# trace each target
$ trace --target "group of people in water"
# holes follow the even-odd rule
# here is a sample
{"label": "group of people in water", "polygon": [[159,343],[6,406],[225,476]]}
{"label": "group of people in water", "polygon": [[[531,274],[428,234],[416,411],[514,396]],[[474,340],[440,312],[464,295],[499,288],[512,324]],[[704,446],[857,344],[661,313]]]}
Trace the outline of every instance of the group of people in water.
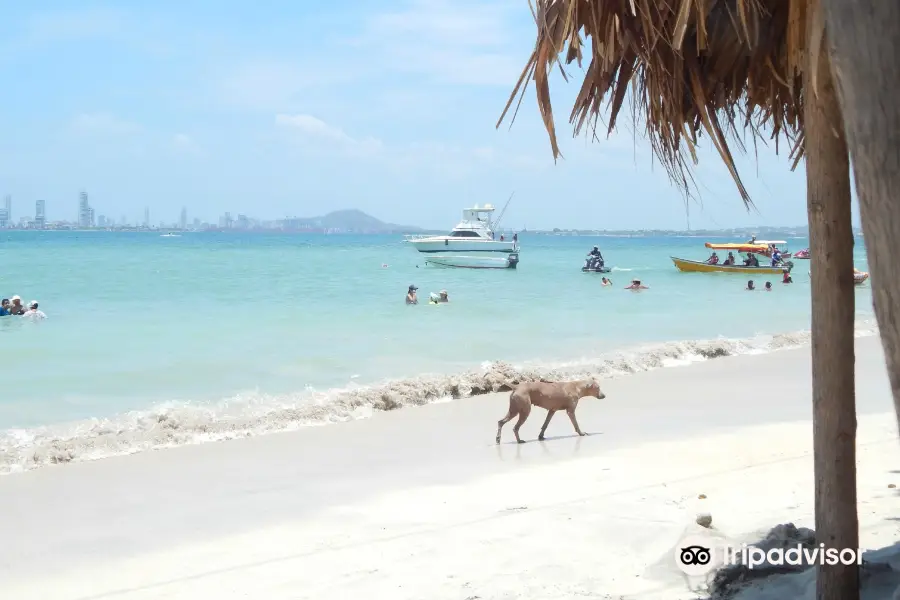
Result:
{"label": "group of people in water", "polygon": [[[783,274],[782,284],[789,284],[793,283],[792,277],[790,275],[789,271],[785,270]],[[757,289],[753,280],[749,280],[745,289],[748,291],[754,291]],[[772,283],[767,281],[764,286],[765,291],[773,291]]]}
{"label": "group of people in water", "polygon": [[[603,267],[605,263],[598,246],[593,246],[586,259],[585,268],[594,269]],[[623,288],[627,290],[638,290],[649,289],[649,287],[642,284],[641,280],[637,279],[633,279],[629,285]],[[601,285],[605,287],[613,285],[613,281],[605,276],[601,277]]]}
{"label": "group of people in water", "polygon": [[[449,302],[448,290],[442,290],[437,293],[431,293],[429,297],[429,304],[440,304]],[[408,288],[408,292],[405,299],[405,303],[408,305],[413,305],[418,304],[418,298],[417,293],[418,287],[414,285],[410,285]]]}
{"label": "group of people in water", "polygon": [[11,299],[3,298],[0,302],[0,317],[9,316],[19,316],[30,319],[37,320],[45,319],[46,315],[40,310],[38,302],[34,300],[28,303],[27,307],[23,304],[21,299],[18,295],[14,295]]}

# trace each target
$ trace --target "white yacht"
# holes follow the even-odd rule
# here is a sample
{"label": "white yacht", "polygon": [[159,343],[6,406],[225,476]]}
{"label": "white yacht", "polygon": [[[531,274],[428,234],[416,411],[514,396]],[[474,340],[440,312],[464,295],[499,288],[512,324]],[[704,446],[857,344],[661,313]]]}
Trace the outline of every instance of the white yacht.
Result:
{"label": "white yacht", "polygon": [[502,240],[493,231],[494,223],[490,220],[495,209],[491,204],[487,204],[482,207],[477,206],[463,210],[463,216],[461,222],[456,225],[448,235],[409,235],[405,236],[407,242],[420,252],[427,253],[454,252],[493,252],[512,253],[518,251],[518,246],[511,238]]}

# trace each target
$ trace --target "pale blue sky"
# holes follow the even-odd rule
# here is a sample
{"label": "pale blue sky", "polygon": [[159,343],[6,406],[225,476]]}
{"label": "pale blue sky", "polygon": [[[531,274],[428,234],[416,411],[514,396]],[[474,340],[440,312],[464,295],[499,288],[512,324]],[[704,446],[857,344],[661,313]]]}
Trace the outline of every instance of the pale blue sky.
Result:
{"label": "pale blue sky", "polygon": [[[192,217],[213,221],[225,210],[265,218],[318,215],[335,209],[356,207],[386,221],[442,228],[454,225],[464,205],[489,202],[500,205],[516,190],[504,224],[529,227],[684,228],[685,205],[659,165],[653,165],[647,143],[623,129],[613,139],[592,143],[571,137],[568,115],[581,78],[577,66],[569,70],[577,79],[567,85],[558,77],[553,97],[564,160],[555,165],[531,88],[513,127],[493,128],[534,43],[534,26],[526,0],[394,0],[323,3],[227,0],[180,0],[97,2],[47,0],[39,3],[5,3],[0,28],[0,194],[13,194],[15,217],[32,212],[36,198],[46,199],[49,219],[75,219],[78,191],[86,188],[98,213],[139,222],[148,204],[153,222],[176,220],[183,204]],[[721,161],[706,144],[697,173],[704,205],[690,208],[693,228],[796,224],[805,223],[805,173],[790,173],[788,157],[761,146],[759,160],[740,158],[739,168],[760,212],[746,212]]]}

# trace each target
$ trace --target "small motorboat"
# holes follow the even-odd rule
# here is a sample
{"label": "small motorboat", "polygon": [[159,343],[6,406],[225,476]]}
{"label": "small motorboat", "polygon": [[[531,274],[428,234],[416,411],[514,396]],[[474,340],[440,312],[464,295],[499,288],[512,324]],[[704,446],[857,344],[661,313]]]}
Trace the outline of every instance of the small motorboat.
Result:
{"label": "small motorboat", "polygon": [[513,252],[504,257],[496,256],[491,256],[483,254],[477,255],[452,255],[436,254],[426,259],[425,264],[427,265],[450,268],[491,269],[515,269],[519,261],[519,252]]}
{"label": "small motorboat", "polygon": [[866,281],[869,277],[869,272],[861,272],[854,268],[853,273],[854,285],[860,285]]}
{"label": "small motorboat", "polygon": [[677,269],[683,272],[714,272],[731,273],[781,275],[786,269],[789,273],[794,264],[790,261],[774,266],[767,265],[753,266],[746,266],[742,264],[730,265],[720,264],[713,264],[703,261],[696,261],[674,257],[670,257]]}
{"label": "small motorboat", "polygon": [[807,249],[803,249],[793,253],[792,258],[795,259],[810,260],[810,253],[808,247]]}

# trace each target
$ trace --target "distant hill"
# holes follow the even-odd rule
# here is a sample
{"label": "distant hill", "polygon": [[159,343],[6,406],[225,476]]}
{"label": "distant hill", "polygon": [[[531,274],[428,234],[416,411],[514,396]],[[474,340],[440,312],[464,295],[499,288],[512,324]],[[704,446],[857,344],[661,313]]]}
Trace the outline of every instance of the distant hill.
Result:
{"label": "distant hill", "polygon": [[425,231],[418,227],[386,223],[359,210],[353,209],[345,209],[331,212],[323,216],[310,218],[290,219],[293,225],[303,227],[336,230],[357,233],[411,233]]}

